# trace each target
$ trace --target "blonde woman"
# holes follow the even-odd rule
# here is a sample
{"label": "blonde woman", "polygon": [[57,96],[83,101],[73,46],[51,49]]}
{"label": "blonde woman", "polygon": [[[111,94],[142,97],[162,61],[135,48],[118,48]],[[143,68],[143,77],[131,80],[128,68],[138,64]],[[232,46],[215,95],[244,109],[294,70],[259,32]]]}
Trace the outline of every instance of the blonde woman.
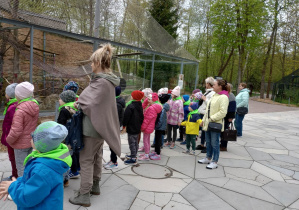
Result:
{"label": "blonde woman", "polygon": [[113,151],[119,156],[121,152],[120,133],[115,95],[115,87],[119,85],[120,81],[119,78],[112,73],[111,66],[112,53],[113,49],[110,44],[105,44],[92,54],[91,59],[92,63],[91,65],[93,73],[92,75],[92,79],[88,87],[82,92],[78,101],[78,108],[82,110],[84,114],[83,121],[83,137],[84,147],[80,153],[81,182],[79,191],[75,193],[75,195],[69,199],[70,203],[87,207],[91,206],[90,199],[90,194],[96,195],[100,195],[100,188],[99,183],[101,179],[102,167],[102,149],[105,140]]}

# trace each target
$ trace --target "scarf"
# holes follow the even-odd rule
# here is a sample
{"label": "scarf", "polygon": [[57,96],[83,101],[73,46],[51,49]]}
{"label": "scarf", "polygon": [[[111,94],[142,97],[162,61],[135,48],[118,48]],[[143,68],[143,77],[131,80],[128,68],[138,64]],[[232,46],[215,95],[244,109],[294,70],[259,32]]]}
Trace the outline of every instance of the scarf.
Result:
{"label": "scarf", "polygon": [[55,150],[52,150],[45,153],[41,153],[35,150],[25,158],[24,162],[24,166],[31,158],[47,158],[59,160],[65,162],[70,168],[72,164],[72,159],[69,153],[68,147],[64,144],[60,144]]}
{"label": "scarf", "polygon": [[31,101],[35,102],[38,106],[39,104],[34,98],[30,97],[28,98],[22,99],[22,100],[17,103],[19,104],[23,102],[30,101]]}
{"label": "scarf", "polygon": [[194,114],[198,114],[198,109],[195,110],[191,112],[189,112],[188,117],[190,116],[190,119],[192,119],[192,115]]}
{"label": "scarf", "polygon": [[173,98],[173,101],[179,100],[183,99],[180,97],[176,97],[178,98]]}
{"label": "scarf", "polygon": [[132,102],[137,101],[133,99],[134,100],[130,100],[130,101],[126,103],[126,107],[130,105]]}
{"label": "scarf", "polygon": [[120,97],[121,96],[116,96],[116,99]]}
{"label": "scarf", "polygon": [[3,116],[5,116],[10,105],[18,101],[17,100],[16,98],[12,98],[14,99],[10,99],[5,108],[3,114]]}
{"label": "scarf", "polygon": [[184,104],[182,105],[187,106],[188,105],[189,106],[191,102],[189,99],[188,101],[184,102]]}
{"label": "scarf", "polygon": [[74,107],[74,103],[76,102],[68,102],[70,103],[66,103],[62,105],[59,107],[59,110],[60,112],[62,107],[66,107],[66,106],[70,107],[76,111],[79,111]]}

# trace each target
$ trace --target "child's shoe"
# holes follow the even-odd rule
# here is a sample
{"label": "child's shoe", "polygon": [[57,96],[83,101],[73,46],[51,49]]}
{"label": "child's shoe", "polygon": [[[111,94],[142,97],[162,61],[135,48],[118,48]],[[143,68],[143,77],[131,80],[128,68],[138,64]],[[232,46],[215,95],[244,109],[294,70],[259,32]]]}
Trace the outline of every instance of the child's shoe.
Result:
{"label": "child's shoe", "polygon": [[175,144],[176,143],[172,143],[170,147],[170,149],[174,149],[176,147]]}
{"label": "child's shoe", "polygon": [[131,157],[131,155],[127,155],[126,154],[125,159],[130,159]]}
{"label": "child's shoe", "polygon": [[186,149],[188,150],[183,151],[183,153],[188,154],[190,154],[190,150]]}
{"label": "child's shoe", "polygon": [[105,167],[106,166],[108,165],[111,164],[112,161],[110,159],[110,161],[104,164],[103,165],[104,169]]}
{"label": "child's shoe", "polygon": [[70,171],[68,175],[70,179],[78,179],[80,176],[79,172],[77,172],[73,173],[70,169]]}
{"label": "child's shoe", "polygon": [[150,159],[153,160],[161,160],[161,156],[157,154],[150,156]]}
{"label": "child's shoe", "polygon": [[107,169],[117,169],[118,167],[118,163],[114,163],[112,162],[108,165],[104,166],[106,170]]}
{"label": "child's shoe", "polygon": [[191,150],[193,151],[189,154],[195,155],[195,150]]}
{"label": "child's shoe", "polygon": [[144,152],[144,147],[142,147],[138,149],[138,152]]}
{"label": "child's shoe", "polygon": [[152,151],[151,153],[150,151],[149,157],[156,155],[156,152]]}
{"label": "child's shoe", "polygon": [[166,146],[170,146],[172,144],[170,142],[166,142],[165,145]]}
{"label": "child's shoe", "polygon": [[125,165],[136,165],[137,161],[136,158],[131,158],[125,161],[124,162]]}
{"label": "child's shoe", "polygon": [[142,153],[137,155],[140,157],[141,157],[145,155],[145,153]]}
{"label": "child's shoe", "polygon": [[180,141],[180,142],[184,140],[179,138],[175,141]]}
{"label": "child's shoe", "polygon": [[186,141],[184,141],[179,144],[181,145],[186,145]]}
{"label": "child's shoe", "polygon": [[144,160],[148,161],[151,159],[149,159],[149,155],[147,154],[144,155],[138,158],[138,160],[142,161],[146,161]]}

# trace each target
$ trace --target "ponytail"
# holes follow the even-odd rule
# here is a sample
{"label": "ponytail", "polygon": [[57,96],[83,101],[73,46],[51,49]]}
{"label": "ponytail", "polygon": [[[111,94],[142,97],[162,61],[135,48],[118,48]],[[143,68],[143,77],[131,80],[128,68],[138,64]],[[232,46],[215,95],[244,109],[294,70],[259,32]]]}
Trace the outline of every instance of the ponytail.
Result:
{"label": "ponytail", "polygon": [[223,90],[230,92],[231,89],[229,84],[228,84],[226,80],[221,79],[217,79],[216,81],[218,84],[218,85],[222,87],[222,91]]}
{"label": "ponytail", "polygon": [[94,52],[90,58],[91,61],[97,66],[101,67],[102,70],[107,73],[112,71],[111,70],[110,68],[111,66],[111,62],[114,48],[108,43],[109,44],[105,44],[101,45],[99,49]]}

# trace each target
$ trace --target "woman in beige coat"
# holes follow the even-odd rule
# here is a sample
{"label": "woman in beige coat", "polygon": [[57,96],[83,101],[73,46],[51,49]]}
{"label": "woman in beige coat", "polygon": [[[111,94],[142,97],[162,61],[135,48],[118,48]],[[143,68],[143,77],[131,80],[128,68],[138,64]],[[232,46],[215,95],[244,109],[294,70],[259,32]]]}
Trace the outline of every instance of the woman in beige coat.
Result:
{"label": "woman in beige coat", "polygon": [[[199,160],[198,159],[198,163],[204,164],[208,164],[206,168],[209,169],[214,169],[218,167],[217,163],[219,158],[220,149],[219,142],[221,131],[224,131],[224,117],[226,116],[229,102],[228,98],[229,94],[227,90],[228,85],[226,81],[221,79],[217,79],[213,86],[215,93],[207,105],[206,112],[204,116],[203,121],[201,125],[205,133],[207,153],[206,158]],[[218,123],[222,125],[222,129],[217,132],[209,130],[209,122]],[[213,161],[212,159],[213,156]]]}

